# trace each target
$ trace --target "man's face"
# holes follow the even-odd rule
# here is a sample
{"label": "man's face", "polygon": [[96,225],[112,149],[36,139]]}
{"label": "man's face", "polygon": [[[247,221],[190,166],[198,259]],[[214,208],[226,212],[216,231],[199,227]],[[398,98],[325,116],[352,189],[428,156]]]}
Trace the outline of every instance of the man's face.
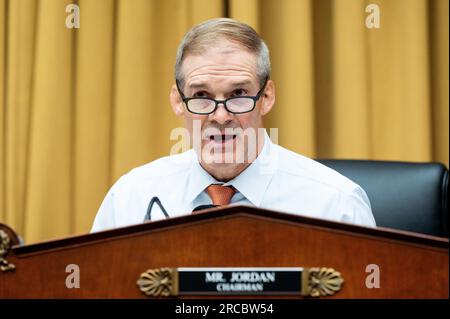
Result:
{"label": "man's face", "polygon": [[[263,136],[257,129],[263,127],[262,116],[269,112],[274,103],[274,90],[272,81],[268,81],[265,89],[252,112],[241,114],[228,113],[223,104],[219,104],[215,112],[207,115],[199,115],[190,113],[184,104],[175,86],[171,90],[171,103],[176,114],[184,117],[186,127],[189,131],[196,151],[202,165],[207,171],[219,180],[226,180],[234,178],[257,157],[263,145]],[[184,76],[184,86],[180,88],[186,97],[208,97],[221,100],[237,96],[255,96],[261,88],[257,70],[256,56],[244,47],[232,42],[224,40],[197,55],[188,54],[184,59],[182,67],[182,72]]]}

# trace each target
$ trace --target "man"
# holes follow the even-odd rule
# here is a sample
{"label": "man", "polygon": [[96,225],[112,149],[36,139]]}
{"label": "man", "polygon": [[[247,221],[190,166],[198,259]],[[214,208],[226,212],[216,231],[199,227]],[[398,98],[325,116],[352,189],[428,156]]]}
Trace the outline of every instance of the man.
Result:
{"label": "man", "polygon": [[[189,214],[204,205],[250,205],[301,215],[369,226],[375,225],[369,201],[363,189],[340,174],[312,160],[273,144],[263,128],[263,116],[269,113],[275,102],[275,88],[270,76],[270,65],[269,52],[265,43],[250,26],[231,19],[220,18],[209,20],[195,27],[185,35],[178,49],[175,71],[175,82],[170,93],[170,102],[176,115],[183,118],[193,149],[157,160],[135,169],[120,178],[108,193],[101,206],[95,220],[92,231],[140,223],[144,221]],[[157,205],[152,205],[157,198],[167,213]]]}

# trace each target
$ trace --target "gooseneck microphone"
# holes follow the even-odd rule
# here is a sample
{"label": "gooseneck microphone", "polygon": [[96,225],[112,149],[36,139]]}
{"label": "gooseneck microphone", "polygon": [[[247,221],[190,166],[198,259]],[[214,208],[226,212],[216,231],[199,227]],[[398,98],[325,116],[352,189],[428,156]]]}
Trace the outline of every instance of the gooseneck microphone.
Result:
{"label": "gooseneck microphone", "polygon": [[153,206],[156,203],[158,205],[165,216],[167,218],[169,218],[169,216],[158,197],[153,197],[150,201],[148,206],[144,221],[150,221],[151,219],[151,213]]}
{"label": "gooseneck microphone", "polygon": [[[163,206],[159,198],[155,196],[150,201],[147,210],[144,220],[144,222],[147,221],[151,221],[151,214],[154,204],[157,204],[160,208],[166,218],[167,218],[171,217],[169,215]],[[206,204],[208,205],[200,205],[194,208],[192,213],[199,211],[216,207],[220,206],[218,205]]]}
{"label": "gooseneck microphone", "polygon": [[196,207],[193,209],[193,213],[197,211],[203,210],[206,209],[213,208],[218,206],[220,205],[216,205],[209,204],[205,205],[200,205]]}

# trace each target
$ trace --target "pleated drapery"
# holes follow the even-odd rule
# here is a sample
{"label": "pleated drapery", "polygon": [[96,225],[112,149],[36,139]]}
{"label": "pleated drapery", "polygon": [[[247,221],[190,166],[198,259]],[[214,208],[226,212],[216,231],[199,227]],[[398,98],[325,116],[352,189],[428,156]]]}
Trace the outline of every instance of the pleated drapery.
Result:
{"label": "pleated drapery", "polygon": [[[175,142],[169,139],[171,129],[184,125],[172,112],[168,100],[169,89],[173,82],[173,68],[177,46],[186,31],[194,25],[209,18],[227,16],[249,23],[259,32],[269,45],[276,91],[276,105],[266,119],[266,127],[278,128],[278,140],[281,145],[313,158],[348,158],[411,161],[438,161],[448,165],[448,28],[448,0],[319,0],[81,0],[77,1],[49,0],[0,0],[0,222],[7,223],[23,236],[28,243],[88,232],[96,212],[109,187],[122,175],[132,168],[166,155]],[[80,7],[80,29],[66,28],[66,6],[73,2]],[[376,2],[380,9],[380,28],[366,28],[366,5]]]}

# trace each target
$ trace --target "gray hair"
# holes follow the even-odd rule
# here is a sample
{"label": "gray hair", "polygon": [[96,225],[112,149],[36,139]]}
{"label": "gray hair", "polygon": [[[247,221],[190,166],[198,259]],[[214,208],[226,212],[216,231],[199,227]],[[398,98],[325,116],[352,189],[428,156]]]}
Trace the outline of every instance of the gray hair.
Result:
{"label": "gray hair", "polygon": [[257,73],[261,87],[264,83],[264,80],[270,76],[271,68],[269,49],[264,41],[253,28],[246,24],[229,18],[218,18],[205,21],[193,27],[190,31],[186,33],[179,46],[177,52],[175,67],[175,78],[181,87],[184,88],[184,78],[181,69],[183,60],[188,53],[199,54],[219,40],[226,39],[237,43],[243,46],[256,55],[257,59]]}

